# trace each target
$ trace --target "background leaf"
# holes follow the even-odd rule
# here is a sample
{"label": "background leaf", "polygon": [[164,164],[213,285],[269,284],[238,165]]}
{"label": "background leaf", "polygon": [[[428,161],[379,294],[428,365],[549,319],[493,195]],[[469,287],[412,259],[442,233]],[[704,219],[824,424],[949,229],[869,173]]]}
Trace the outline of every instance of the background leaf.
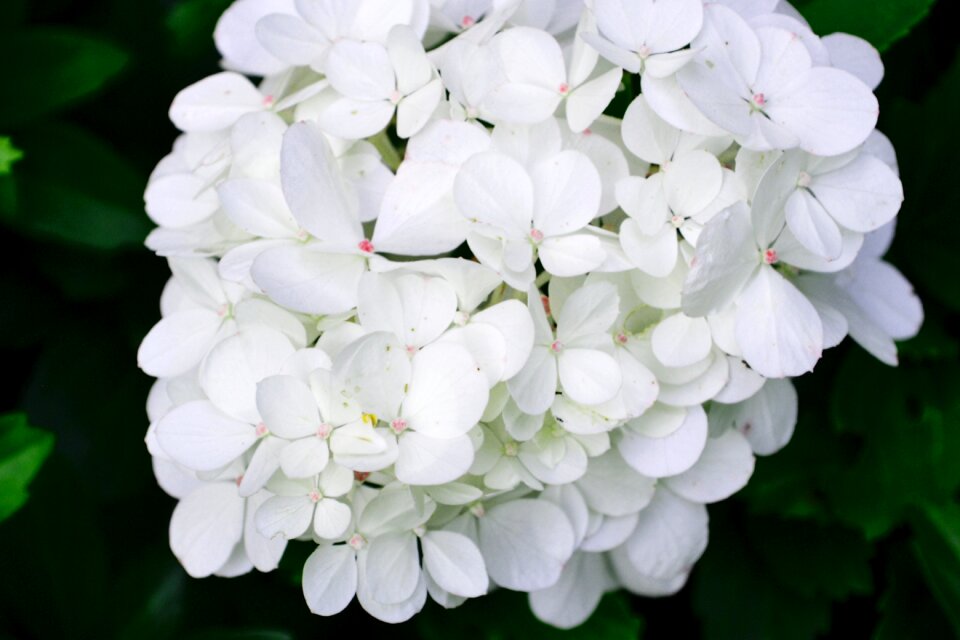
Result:
{"label": "background leaf", "polygon": [[127,63],[127,54],[111,43],[67,28],[35,28],[6,34],[0,40],[0,70],[6,86],[14,88],[17,94],[0,102],[0,127],[12,127],[36,120],[94,93],[121,71]]}
{"label": "background leaf", "polygon": [[25,414],[9,414],[0,417],[0,522],[7,519],[27,501],[28,496],[27,487],[52,451],[54,442],[53,435],[48,432],[28,426]]}
{"label": "background leaf", "polygon": [[808,0],[796,4],[811,25],[815,33],[825,35],[837,32],[851,33],[867,40],[881,51],[885,51],[891,45],[908,34],[913,27],[927,16],[936,0],[871,0],[867,2],[860,0]]}

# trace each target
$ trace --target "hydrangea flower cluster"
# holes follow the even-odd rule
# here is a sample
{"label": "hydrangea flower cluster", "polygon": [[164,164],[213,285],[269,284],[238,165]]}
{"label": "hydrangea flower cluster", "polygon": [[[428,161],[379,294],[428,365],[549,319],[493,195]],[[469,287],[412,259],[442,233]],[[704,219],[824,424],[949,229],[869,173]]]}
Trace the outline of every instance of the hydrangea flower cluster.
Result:
{"label": "hydrangea flower cluster", "polygon": [[[587,619],[605,591],[621,588],[653,597],[677,592],[708,543],[708,504],[725,499],[748,483],[756,456],[772,454],[789,442],[799,405],[790,378],[812,370],[824,351],[849,335],[883,362],[896,364],[895,342],[917,332],[923,311],[908,282],[884,260],[903,195],[892,145],[875,128],[879,107],[872,91],[884,75],[879,55],[864,41],[842,33],[819,38],[787,1],[764,0],[237,0],[220,19],[215,36],[226,70],[184,89],[171,105],[170,118],[183,133],[152,175],[144,200],[156,225],[147,246],[168,260],[173,275],[161,297],[162,318],[141,343],[139,365],[157,380],[148,401],[148,444],[159,485],[179,501],[170,524],[171,549],[192,577],[275,570],[289,540],[312,544],[301,582],[308,607],[318,615],[336,615],[353,600],[381,621],[400,622],[419,612],[428,596],[448,608],[498,587],[526,592],[536,616],[561,628]],[[641,91],[620,120],[603,115],[626,80]]]}

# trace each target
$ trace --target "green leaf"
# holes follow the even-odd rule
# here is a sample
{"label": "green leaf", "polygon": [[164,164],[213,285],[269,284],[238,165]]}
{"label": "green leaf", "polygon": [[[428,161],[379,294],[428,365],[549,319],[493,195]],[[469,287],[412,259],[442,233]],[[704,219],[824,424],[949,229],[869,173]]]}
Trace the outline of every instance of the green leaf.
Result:
{"label": "green leaf", "polygon": [[915,539],[914,550],[919,560],[928,584],[954,628],[956,634],[960,637],[960,505],[952,503],[938,506],[926,505],[914,522]]}
{"label": "green leaf", "polygon": [[960,207],[960,189],[956,188],[954,176],[942,168],[955,166],[957,139],[955,120],[956,105],[960,103],[960,56],[956,56],[937,86],[933,87],[920,102],[902,97],[887,106],[881,116],[881,125],[895,145],[901,161],[901,169],[906,198],[897,223],[897,238],[893,247],[894,262],[917,285],[927,307],[939,303],[954,312],[960,311],[960,278],[952,277],[956,270],[955,254],[946,243],[938,240],[953,222]]}
{"label": "green leaf", "polygon": [[25,504],[28,498],[27,487],[52,451],[55,438],[51,433],[29,426],[25,414],[9,414],[0,417],[0,522],[8,518]]}
{"label": "green leaf", "polygon": [[[711,509],[711,541],[705,554],[695,570],[692,594],[694,609],[702,621],[705,640],[762,640],[773,638],[780,640],[804,640],[815,637],[829,628],[832,599],[825,594],[835,589],[822,582],[829,579],[829,565],[843,550],[830,551],[829,545],[818,545],[814,548],[795,547],[796,536],[789,534],[790,525],[757,518],[744,524],[730,517],[728,510]],[[788,566],[777,566],[785,561],[791,565],[814,564],[819,569],[807,571],[808,581],[801,590],[792,582]],[[828,549],[829,555],[823,558],[817,554]]]}
{"label": "green leaf", "polygon": [[874,0],[867,2],[860,0],[810,0],[798,5],[799,10],[810,23],[815,33],[826,35],[837,32],[844,32],[859,36],[869,41],[880,51],[884,51],[896,41],[908,35],[913,27],[926,17],[935,0]]}
{"label": "green leaf", "polygon": [[643,626],[642,619],[631,611],[627,597],[623,592],[609,593],[604,596],[595,612],[585,623],[573,629],[564,631],[542,623],[533,616],[525,594],[503,590],[498,590],[478,600],[472,600],[453,610],[444,610],[437,606],[429,606],[415,618],[422,640],[448,640],[452,638],[468,638],[480,640],[529,640],[548,639],[589,640],[634,640],[639,637]]}
{"label": "green leaf", "polygon": [[879,601],[880,620],[873,634],[874,640],[903,640],[907,638],[948,638],[952,635],[949,625],[935,599],[931,595],[918,568],[915,557],[911,555],[905,543],[889,546],[888,561],[885,573],[888,586]]}
{"label": "green leaf", "polygon": [[0,74],[4,79],[5,86],[16,92],[0,102],[0,126],[11,127],[37,120],[97,92],[123,69],[127,62],[127,54],[111,43],[72,29],[46,27],[28,29],[6,34],[0,41]]}
{"label": "green leaf", "polygon": [[960,385],[960,372],[952,364],[913,366],[891,368],[873,360],[862,351],[856,350],[849,353],[834,384],[833,412],[835,425],[846,432],[859,434],[860,446],[847,453],[848,464],[835,476],[826,493],[840,521],[860,527],[868,537],[874,538],[885,534],[904,518],[907,508],[916,504],[939,503],[949,499],[960,486],[960,430],[955,428],[960,420],[960,401],[954,392]]}
{"label": "green leaf", "polygon": [[23,152],[14,146],[10,138],[5,136],[0,136],[0,176],[8,175],[11,173],[13,164],[23,157]]}
{"label": "green leaf", "polygon": [[226,8],[230,6],[232,0],[181,0],[171,10],[167,17],[166,24],[172,40],[172,54],[181,57],[195,57],[213,48],[212,35],[217,21]]}
{"label": "green leaf", "polygon": [[152,225],[143,212],[142,190],[147,178],[138,173],[105,142],[75,126],[59,123],[52,123],[22,133],[21,140],[30,152],[13,176],[16,182],[16,198],[13,207],[0,208],[0,221],[27,235],[98,250],[112,250],[127,247],[140,247]]}

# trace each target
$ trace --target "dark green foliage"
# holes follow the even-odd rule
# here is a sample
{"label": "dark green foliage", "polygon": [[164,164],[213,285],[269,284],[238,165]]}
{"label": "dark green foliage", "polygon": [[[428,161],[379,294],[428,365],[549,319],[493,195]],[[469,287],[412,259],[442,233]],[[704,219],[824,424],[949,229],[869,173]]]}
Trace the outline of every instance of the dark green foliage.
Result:
{"label": "dark green foliage", "polygon": [[[81,638],[275,640],[294,638],[459,638],[491,640],[674,638],[742,639],[867,638],[890,640],[960,636],[960,321],[960,281],[955,240],[960,201],[957,110],[960,99],[960,60],[949,0],[806,0],[797,3],[818,32],[852,31],[884,51],[888,77],[880,90],[881,128],[896,144],[907,198],[890,258],[915,284],[924,302],[927,320],[918,338],[900,346],[901,367],[889,369],[850,344],[828,353],[813,375],[799,381],[800,419],[793,441],[779,454],[759,461],[750,485],[731,500],[711,508],[711,544],[685,590],[671,598],[653,600],[608,593],[595,616],[579,629],[560,633],[534,620],[523,595],[503,591],[450,612],[431,603],[412,623],[393,627],[372,620],[355,604],[331,620],[311,616],[303,603],[298,576],[308,548],[292,544],[278,572],[228,579],[191,580],[167,547],[167,524],[174,502],[155,485],[143,439],[147,426],[144,404],[150,381],[136,369],[136,345],[159,315],[158,300],[168,269],[141,246],[152,225],[143,213],[142,191],[154,163],[167,153],[176,133],[164,115],[177,90],[218,69],[210,33],[227,0],[6,0],[0,10],[0,232],[4,255],[0,286],[0,353],[5,373],[0,398],[0,638]],[[610,114],[621,114],[639,88],[626,78]]]}

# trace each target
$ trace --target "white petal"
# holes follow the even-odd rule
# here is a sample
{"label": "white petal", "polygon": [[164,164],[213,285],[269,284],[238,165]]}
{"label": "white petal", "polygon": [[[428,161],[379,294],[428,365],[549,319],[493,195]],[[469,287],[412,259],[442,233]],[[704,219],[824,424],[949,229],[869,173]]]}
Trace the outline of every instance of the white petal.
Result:
{"label": "white petal", "polygon": [[420,347],[436,340],[451,324],[457,309],[457,299],[452,287],[442,279],[412,274],[399,275],[368,273],[360,281],[358,313],[362,325],[369,331],[393,331],[403,345]]}
{"label": "white petal", "polygon": [[772,268],[764,266],[739,298],[735,331],[738,342],[749,365],[765,377],[776,378],[800,375],[812,369],[821,356],[823,339],[821,320],[814,307],[794,286]]}
{"label": "white petal", "polygon": [[629,515],[645,508],[653,498],[655,482],[653,478],[642,476],[626,464],[618,451],[612,450],[599,457],[592,460],[586,475],[576,482],[582,492],[587,503],[593,510],[603,514],[616,517]]}
{"label": "white petal", "polygon": [[328,52],[325,67],[327,77],[334,88],[341,94],[350,98],[367,101],[388,100],[395,87],[395,79],[391,62],[385,47],[375,43],[344,39],[335,43]]}
{"label": "white petal", "polygon": [[526,237],[530,230],[534,204],[534,190],[533,183],[523,167],[509,156],[496,152],[485,152],[474,156],[464,164],[457,176],[454,186],[454,194],[461,213],[469,219],[490,225],[507,233],[512,237]]}
{"label": "white petal", "polygon": [[371,540],[367,550],[364,575],[366,587],[373,598],[383,604],[398,604],[413,595],[421,575],[417,545],[417,538],[411,532],[398,532],[381,535]]}
{"label": "white petal", "polygon": [[261,439],[248,463],[237,492],[243,497],[248,497],[262,490],[280,466],[280,453],[287,443],[279,438],[268,436]]}
{"label": "white petal", "polygon": [[556,236],[575,232],[581,229],[598,215],[602,191],[602,185],[598,171],[586,155],[577,151],[567,150],[537,164],[531,174],[534,188],[535,202],[533,226],[547,236]]}
{"label": "white petal", "polygon": [[554,584],[559,578],[563,567],[574,551],[574,535],[570,524],[562,510],[554,504],[540,500],[519,499],[492,507],[479,521],[479,545],[485,561],[490,578],[499,585],[509,589],[528,591],[546,588]]}
{"label": "white petal", "polygon": [[551,274],[563,277],[570,277],[583,274],[599,267],[607,257],[601,243],[597,238],[587,234],[583,233],[565,236],[548,238],[539,246],[539,256],[545,270]]}
{"label": "white petal", "polygon": [[446,439],[434,438],[410,431],[399,438],[399,456],[395,464],[397,479],[411,485],[440,485],[458,479],[469,470],[474,458],[474,449],[470,439],[467,435]]}
{"label": "white petal", "polygon": [[169,112],[172,123],[183,131],[196,132],[212,132],[225,129],[233,124],[243,115],[263,108],[263,97],[250,81],[242,75],[232,72],[222,72],[208,77],[184,89],[175,98]]}
{"label": "white petal", "polygon": [[577,552],[565,566],[557,583],[549,588],[532,592],[529,597],[531,609],[540,620],[562,629],[570,629],[579,625],[586,621],[597,607],[604,592],[613,585],[603,554]]}
{"label": "white petal", "polygon": [[400,623],[409,619],[423,608],[427,596],[426,581],[418,569],[419,579],[416,584],[413,593],[406,599],[397,603],[388,604],[375,599],[372,594],[372,588],[365,576],[369,573],[366,568],[368,554],[362,551],[358,554],[358,568],[361,578],[358,586],[357,597],[360,604],[369,614],[382,621],[392,623]]}
{"label": "white petal", "polygon": [[708,517],[706,508],[701,504],[692,503],[664,489],[659,489],[649,506],[641,512],[637,527],[625,546],[631,564],[636,572],[648,577],[664,579],[687,573],[706,548],[708,536]]}
{"label": "white petal", "polygon": [[589,128],[603,113],[613,100],[622,80],[623,72],[621,68],[614,68],[576,88],[567,98],[566,107],[566,115],[571,131],[579,133]]}
{"label": "white petal", "polygon": [[410,427],[429,437],[450,438],[464,434],[477,424],[487,403],[489,392],[486,379],[466,350],[458,345],[446,344],[434,344],[426,347],[417,353],[413,360],[408,394],[403,404],[403,415],[408,421]]}
{"label": "white petal", "polygon": [[728,407],[717,404],[711,408],[710,417],[711,426],[716,422],[719,428],[732,428],[745,435],[756,455],[770,455],[777,452],[789,442],[796,424],[798,411],[798,397],[793,384],[787,380],[769,380],[760,391],[747,400],[737,405]]}
{"label": "white petal", "polygon": [[397,106],[397,135],[403,139],[409,138],[421,130],[425,126],[436,111],[444,96],[444,88],[440,79],[435,79],[420,89],[404,98]]}
{"label": "white petal", "polygon": [[702,455],[695,465],[682,474],[666,479],[665,483],[672,491],[692,502],[705,503],[713,503],[727,498],[745,486],[753,472],[755,460],[748,441],[739,431],[728,430],[721,437],[709,439]]}
{"label": "white petal", "polygon": [[268,538],[282,537],[288,540],[301,536],[309,527],[314,513],[314,505],[306,495],[299,496],[274,496],[270,498],[260,506],[256,513],[255,519],[257,530],[263,535]]}
{"label": "white petal", "polygon": [[264,423],[274,435],[290,440],[315,434],[321,422],[316,400],[307,385],[292,376],[284,375],[282,376],[271,376],[260,381],[257,386],[257,406]]}
{"label": "white petal", "polygon": [[367,101],[348,98],[339,98],[324,106],[322,111],[315,117],[319,125],[326,133],[349,140],[357,140],[371,136],[384,129],[389,123],[395,111],[394,105],[390,102],[385,100],[377,101]]}
{"label": "white petal", "polygon": [[200,369],[200,384],[212,403],[229,415],[252,424],[260,422],[260,416],[256,406],[256,385],[262,379],[278,372],[284,361],[294,353],[294,348],[283,334],[270,329],[259,327],[247,327],[219,343],[207,356]]}
{"label": "white petal", "polygon": [[156,423],[156,437],[164,452],[180,464],[197,471],[209,471],[225,466],[243,454],[258,438],[250,423],[237,421],[225,415],[208,401],[193,401],[180,406],[170,411]]}
{"label": "white petal", "polygon": [[379,332],[364,337],[354,342],[340,353],[334,363],[339,387],[344,390],[347,399],[354,398],[361,410],[387,419],[397,415],[404,396],[405,387],[410,381],[411,370],[410,359],[405,350],[391,333]]}
{"label": "white petal", "polygon": [[444,590],[461,597],[478,597],[487,593],[488,579],[483,559],[475,543],[464,535],[449,531],[429,531],[421,539],[424,567],[429,572],[432,579]]}
{"label": "white petal", "polygon": [[508,387],[511,395],[519,407],[526,413],[533,415],[544,413],[553,403],[557,388],[557,360],[547,347],[534,347],[526,363],[519,373],[508,381]]}
{"label": "white petal", "polygon": [[667,318],[658,324],[652,333],[652,349],[658,360],[665,365],[672,367],[682,367],[689,366],[701,361],[709,355],[713,345],[710,328],[705,318],[691,318],[682,313],[677,313]]}
{"label": "white petal", "polygon": [[560,300],[553,301],[553,312],[557,319],[557,337],[563,345],[574,344],[580,338],[591,337],[595,334],[607,332],[617,319],[620,311],[620,300],[616,287],[607,282],[597,282],[579,288],[564,301],[562,307],[557,304]]}
{"label": "white petal", "polygon": [[258,286],[276,303],[295,311],[312,314],[336,314],[352,309],[356,304],[359,281],[366,268],[364,259],[357,255],[326,253],[316,247],[296,245],[278,247],[265,252],[256,258],[251,269],[251,276]]}
{"label": "white petal", "polygon": [[619,390],[622,382],[622,373],[616,361],[609,354],[593,349],[564,348],[558,358],[558,368],[559,378],[565,394],[575,401],[584,404],[599,404],[613,398]]}
{"label": "white petal", "polygon": [[357,567],[354,550],[346,545],[320,545],[309,557],[303,567],[302,586],[305,599],[311,611],[316,614],[326,616],[334,615],[345,609],[355,595],[357,587]]}
{"label": "white petal", "polygon": [[200,487],[178,503],[171,518],[169,532],[171,549],[188,573],[194,577],[206,577],[218,570],[229,558],[236,544],[243,534],[244,500],[238,497],[234,483],[212,483]]}
{"label": "white petal", "polygon": [[859,79],[871,89],[876,89],[884,77],[884,66],[879,53],[870,43],[859,37],[844,33],[834,33],[824,37],[820,40],[826,47],[829,53],[831,65],[850,73]]}
{"label": "white petal", "polygon": [[352,191],[346,182],[327,139],[316,124],[303,122],[292,125],[284,135],[281,159],[281,175],[284,195],[291,211],[299,224],[316,238],[338,242],[350,241],[359,242],[364,237],[357,211],[358,203],[356,193]]}
{"label": "white petal", "polygon": [[352,519],[351,508],[342,502],[328,498],[324,498],[317,503],[313,518],[313,530],[318,537],[328,539],[335,539],[341,536],[347,531]]}
{"label": "white petal", "polygon": [[324,440],[314,437],[307,437],[288,444],[280,453],[280,466],[284,474],[292,479],[311,477],[319,473],[327,466],[329,459],[329,447]]}
{"label": "white petal", "polygon": [[[666,409],[666,413],[656,408],[650,410],[642,417],[630,423],[630,426],[622,431],[622,437],[618,444],[618,450],[629,465],[646,476],[658,478],[679,474],[693,466],[702,453],[707,440],[708,426],[706,415],[700,406],[682,410]],[[669,425],[672,421],[661,419],[678,414],[681,418],[680,427],[666,433],[657,432],[658,424]]]}
{"label": "white petal", "polygon": [[739,205],[725,211],[714,218],[705,227],[698,241],[697,250],[684,286],[683,297],[683,311],[691,316],[701,316],[724,307],[737,296],[759,264],[758,250],[754,242],[749,213],[745,206]]}
{"label": "white petal", "polygon": [[247,555],[258,571],[269,572],[276,569],[287,545],[287,540],[280,537],[269,539],[258,532],[255,521],[256,512],[262,504],[272,496],[267,491],[261,491],[247,499],[244,520],[243,545]]}
{"label": "white petal", "polygon": [[492,326],[502,334],[506,343],[505,360],[502,375],[503,380],[513,377],[523,367],[532,349],[534,338],[534,329],[532,319],[525,305],[518,301],[509,300],[483,310],[472,317],[471,323]]}
{"label": "white petal", "polygon": [[886,224],[896,216],[904,197],[902,184],[892,169],[879,159],[867,153],[863,153],[852,162],[839,169],[816,177],[810,186],[817,199],[836,221],[852,231],[866,232],[873,231]]}
{"label": "white petal", "polygon": [[220,204],[216,190],[209,188],[207,181],[196,175],[188,173],[178,173],[160,177],[150,182],[144,195],[146,211],[150,218],[159,225],[170,228],[184,228],[207,220],[216,212]]}
{"label": "white petal", "polygon": [[659,278],[665,277],[675,269],[677,262],[678,250],[676,229],[672,225],[666,224],[661,224],[653,235],[647,235],[642,232],[640,223],[633,219],[628,219],[622,223],[620,231],[620,239],[621,245],[628,259],[638,268],[649,275]]}
{"label": "white petal", "polygon": [[877,100],[868,87],[849,73],[837,69],[818,67],[812,69],[790,85],[766,111],[772,121],[785,127],[799,137],[801,148],[813,154],[824,156],[838,155],[851,150],[864,142],[876,124],[879,112]]}
{"label": "white petal", "polygon": [[821,257],[831,260],[838,258],[843,251],[841,232],[837,225],[819,201],[809,192],[805,190],[797,190],[788,199],[786,205],[786,220],[797,241],[810,251]]}
{"label": "white petal", "polygon": [[179,311],[164,318],[152,328],[140,345],[137,356],[139,367],[147,374],[156,377],[174,377],[187,372],[198,364],[212,345],[223,321],[215,312],[204,309]]}
{"label": "white petal", "polygon": [[232,222],[245,231],[253,235],[266,238],[288,238],[297,233],[297,224],[287,206],[281,188],[270,181],[245,178],[234,178],[220,184],[217,191],[225,213]]}

